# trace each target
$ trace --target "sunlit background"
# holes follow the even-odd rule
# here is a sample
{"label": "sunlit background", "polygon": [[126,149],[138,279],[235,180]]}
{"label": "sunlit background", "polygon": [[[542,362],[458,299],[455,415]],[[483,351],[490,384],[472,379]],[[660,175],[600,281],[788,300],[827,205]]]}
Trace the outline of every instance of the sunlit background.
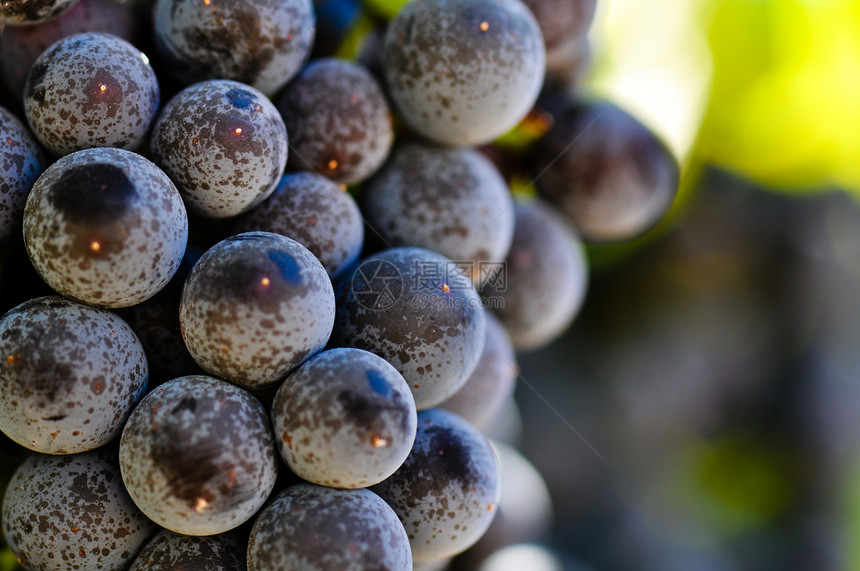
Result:
{"label": "sunlit background", "polygon": [[856,199],[860,190],[860,3],[843,0],[614,0],[602,2],[592,33],[593,63],[584,91],[620,103],[663,137],[684,166],[682,189],[672,214],[656,229],[633,244],[591,250],[594,274],[584,310],[566,337],[542,351],[520,357],[524,379],[516,392],[522,418],[522,450],[546,478],[555,506],[556,569],[715,570],[860,569],[860,212]]}

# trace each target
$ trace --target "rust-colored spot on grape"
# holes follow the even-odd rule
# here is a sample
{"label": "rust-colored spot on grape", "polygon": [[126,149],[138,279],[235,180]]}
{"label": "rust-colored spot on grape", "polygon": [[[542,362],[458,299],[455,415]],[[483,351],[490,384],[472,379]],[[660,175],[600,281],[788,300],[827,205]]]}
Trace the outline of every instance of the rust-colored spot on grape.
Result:
{"label": "rust-colored spot on grape", "polygon": [[292,441],[292,439],[290,435],[286,433],[282,436],[283,440],[287,445],[291,445]]}
{"label": "rust-colored spot on grape", "polygon": [[15,356],[13,355],[8,355],[6,359],[7,363],[11,364],[15,362]]}
{"label": "rust-colored spot on grape", "polygon": [[448,285],[449,284],[444,284],[443,283],[442,288],[443,293],[448,293],[452,290],[451,289]]}
{"label": "rust-colored spot on grape", "polygon": [[379,435],[375,434],[371,438],[371,443],[374,448],[381,448],[389,446],[389,440]]}
{"label": "rust-colored spot on grape", "polygon": [[202,497],[198,497],[195,502],[194,509],[198,514],[202,514],[209,505],[209,503],[206,499]]}
{"label": "rust-colored spot on grape", "polygon": [[330,159],[327,164],[327,168],[332,171],[337,169],[339,164],[337,160],[333,159]]}
{"label": "rust-colored spot on grape", "polygon": [[479,26],[479,28],[482,32],[486,32],[489,30],[490,26],[488,22],[486,21],[482,21]]}
{"label": "rust-colored spot on grape", "polygon": [[99,252],[101,250],[102,246],[100,242],[95,240],[90,243],[90,247],[91,251],[95,252]]}
{"label": "rust-colored spot on grape", "polygon": [[266,287],[268,287],[270,284],[271,283],[270,278],[266,277],[263,277],[260,281],[261,286]]}

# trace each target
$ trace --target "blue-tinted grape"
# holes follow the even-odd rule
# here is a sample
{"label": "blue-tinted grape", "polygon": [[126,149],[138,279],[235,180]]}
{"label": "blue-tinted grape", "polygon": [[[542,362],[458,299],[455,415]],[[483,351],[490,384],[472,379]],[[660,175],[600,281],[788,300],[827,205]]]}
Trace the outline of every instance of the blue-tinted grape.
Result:
{"label": "blue-tinted grape", "polygon": [[579,239],[556,212],[539,200],[515,204],[516,223],[513,242],[505,264],[505,275],[499,280],[484,287],[481,293],[505,326],[515,347],[520,350],[534,349],[547,344],[563,333],[577,314],[583,302],[588,278],[588,270],[585,255]]}
{"label": "blue-tinted grape", "polygon": [[388,477],[403,463],[411,448],[415,437],[416,417],[414,399],[403,377],[385,360],[370,352],[352,348],[340,348],[322,352],[311,358],[289,375],[276,394],[272,408],[272,417],[276,441],[282,456],[293,472],[312,483],[339,488],[362,488],[378,483]]}
{"label": "blue-tinted grape", "polygon": [[222,78],[236,80],[253,86],[270,97],[297,73],[309,55],[314,38],[315,22],[312,2],[308,0],[241,0],[158,0],[155,5],[154,30],[158,53],[165,61],[165,69],[179,81],[186,85],[197,81]]}
{"label": "blue-tinted grape", "polygon": [[74,5],[76,0],[8,0],[0,4],[0,25],[29,25],[39,23],[59,15]]}
{"label": "blue-tinted grape", "polygon": [[223,534],[202,537],[177,534],[167,530],[162,530],[141,550],[128,571],[246,571],[246,550],[235,534]]}
{"label": "blue-tinted grape", "polygon": [[126,307],[147,300],[166,285],[179,267],[187,243],[188,223],[185,207],[174,185],[160,169],[139,155],[122,149],[96,148],[77,152],[62,158],[49,167],[35,183],[26,203],[24,217],[24,240],[32,263],[44,280],[58,293],[94,305],[104,307]]}
{"label": "blue-tinted grape", "polygon": [[38,143],[26,125],[7,109],[0,107],[0,239],[4,238],[20,231],[25,203],[33,185],[48,163]]}
{"label": "blue-tinted grape", "polygon": [[434,250],[459,264],[477,286],[496,270],[506,256],[512,240],[514,219],[511,196],[506,184],[492,163],[476,150],[469,148],[445,148],[424,144],[411,143],[396,148],[387,164],[364,188],[360,199],[362,210],[369,224],[390,244],[396,246],[413,246]]}
{"label": "blue-tinted grape", "polygon": [[125,568],[156,528],[155,524],[145,517],[132,502],[123,486],[119,470],[110,457],[99,451],[65,456],[32,455],[12,476],[3,499],[2,524],[6,541],[26,569],[33,571],[115,570]]}
{"label": "blue-tinted grape", "polygon": [[193,357],[206,371],[247,388],[261,388],[274,385],[303,361],[324,347],[330,336],[334,320],[335,302],[332,285],[323,265],[301,244],[278,234],[263,232],[251,232],[233,236],[218,243],[205,253],[194,267],[184,287],[180,309],[180,323],[186,344]]}
{"label": "blue-tinted grape", "polygon": [[248,571],[279,571],[287,569],[300,569],[304,571],[361,571],[371,569],[382,571],[410,571],[412,563],[409,542],[403,527],[393,510],[378,496],[367,489],[339,490],[307,484],[300,484],[288,488],[260,513],[251,532],[248,551]]}
{"label": "blue-tinted grape", "polygon": [[17,306],[0,318],[0,430],[19,444],[35,451],[53,454],[69,454],[94,449],[119,436],[124,422],[147,388],[147,363],[143,349],[130,327],[115,314],[54,296],[34,299]]}
{"label": "blue-tinted grape", "polygon": [[327,178],[311,172],[300,172],[285,175],[269,198],[251,211],[237,219],[234,229],[239,232],[259,230],[281,234],[295,240],[310,250],[322,263],[332,278],[337,278],[358,259],[364,242],[364,225],[360,211],[352,196]]}
{"label": "blue-tinted grape", "polygon": [[513,128],[534,105],[544,78],[545,48],[537,22],[526,6],[520,0],[414,0],[406,5],[390,23],[384,47],[384,69],[391,96],[406,123],[424,137],[445,144],[480,144],[489,142]]}
{"label": "blue-tinted grape", "polygon": [[597,0],[522,0],[535,16],[544,39],[546,50],[546,65],[547,79],[559,83],[566,83],[563,79],[570,78],[572,61],[579,54],[584,53],[587,45],[586,36],[595,15]]}
{"label": "blue-tinted grape", "polygon": [[677,162],[664,144],[648,129],[619,107],[607,102],[574,103],[557,115],[553,126],[539,142],[535,168],[542,173],[537,182],[539,193],[567,215],[585,240],[596,242],[616,242],[634,238],[652,227],[668,210],[672,204],[679,184],[679,172]]}
{"label": "blue-tinted grape", "polygon": [[365,259],[340,282],[337,316],[332,338],[333,345],[361,348],[378,354],[392,364],[403,376],[412,391],[418,410],[429,408],[447,399],[462,386],[475,369],[484,345],[485,317],[478,297],[468,278],[449,260],[440,254],[419,248],[402,247],[389,249]]}
{"label": "blue-tinted grape", "polygon": [[419,412],[418,429],[414,446],[402,467],[389,478],[373,488],[395,511],[406,529],[412,548],[413,561],[420,562],[452,556],[465,550],[477,541],[487,529],[495,516],[500,495],[500,485],[498,461],[488,440],[464,420],[453,413],[438,409]]}
{"label": "blue-tinted grape", "polygon": [[128,5],[114,0],[78,0],[71,8],[58,17],[30,26],[7,26],[0,37],[0,67],[7,90],[17,101],[21,100],[28,71],[40,54],[55,42],[72,35],[87,32],[103,32],[115,35],[136,44],[138,39],[142,35],[135,26],[134,14]]}
{"label": "blue-tinted grape", "polygon": [[229,217],[248,210],[265,199],[275,188],[285,169],[288,153],[287,134],[283,120],[274,105],[259,91],[248,85],[228,80],[212,80],[196,84],[181,91],[162,110],[154,127],[150,144],[151,157],[173,180],[191,211],[209,217]]}
{"label": "blue-tinted grape", "polygon": [[37,138],[48,150],[59,156],[91,147],[115,147],[133,150],[140,146],[155,117],[160,99],[159,84],[146,56],[126,40],[106,33],[83,33],[64,38],[43,52],[31,67],[24,89],[24,108],[27,119]]}
{"label": "blue-tinted grape", "polygon": [[501,414],[506,404],[512,397],[518,373],[514,349],[509,336],[503,325],[491,312],[487,312],[486,342],[476,369],[463,386],[450,398],[438,406],[458,414],[477,428],[482,431],[490,427],[491,423]]}
{"label": "blue-tinted grape", "polygon": [[179,533],[191,535],[212,535],[233,529],[253,516],[262,505],[273,488],[277,471],[276,455],[267,414],[259,401],[243,389],[211,377],[193,375],[172,380],[156,388],[145,397],[134,411],[125,426],[120,443],[120,465],[123,480],[132,499],[148,517],[163,527]]}
{"label": "blue-tinted grape", "polygon": [[361,65],[344,60],[330,58],[313,62],[285,89],[278,100],[277,106],[284,118],[291,139],[292,151],[290,158],[290,167],[311,170],[339,183],[351,184],[363,181],[380,167],[388,155],[393,139],[393,132],[388,104],[375,78]]}

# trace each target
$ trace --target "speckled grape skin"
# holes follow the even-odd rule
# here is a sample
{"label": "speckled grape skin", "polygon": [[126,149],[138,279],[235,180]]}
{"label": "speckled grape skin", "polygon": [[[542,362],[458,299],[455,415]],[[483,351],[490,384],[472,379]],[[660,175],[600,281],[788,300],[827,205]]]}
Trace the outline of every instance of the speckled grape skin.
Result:
{"label": "speckled grape skin", "polygon": [[454,145],[475,145],[489,142],[513,128],[527,113],[535,102],[544,78],[545,50],[539,27],[532,14],[520,0],[414,0],[406,5],[390,23],[384,46],[384,70],[391,96],[406,123],[423,136],[440,143]]}
{"label": "speckled grape skin", "polygon": [[495,454],[488,440],[464,420],[453,413],[438,409],[419,412],[416,440],[411,453],[401,468],[388,479],[373,488],[395,511],[406,529],[412,548],[413,561],[420,562],[452,556],[463,551],[476,542],[488,528],[495,516],[500,495],[499,465]]}
{"label": "speckled grape skin", "polygon": [[32,571],[100,570],[115,571],[125,568],[156,528],[134,505],[123,486],[119,470],[107,455],[98,450],[69,456],[32,455],[12,476],[3,501],[3,531],[10,547],[26,568]]}
{"label": "speckled grape skin", "polygon": [[278,100],[277,106],[285,121],[291,138],[292,152],[290,156],[290,167],[311,170],[339,183],[351,184],[363,181],[380,167],[388,155],[394,136],[388,104],[375,78],[361,65],[348,61],[330,58],[314,61],[284,90]]}
{"label": "speckled grape skin", "polygon": [[514,349],[509,336],[503,325],[491,312],[486,312],[486,339],[485,346],[476,369],[466,382],[454,395],[438,406],[459,415],[481,431],[487,429],[492,421],[499,415],[513,394],[518,373]]}
{"label": "speckled grape skin", "polygon": [[536,200],[515,204],[516,223],[513,243],[506,262],[506,276],[503,282],[486,286],[480,293],[486,298],[494,298],[502,302],[489,304],[505,326],[517,350],[532,350],[548,344],[564,332],[578,313],[584,299],[588,278],[588,268],[582,244],[560,215],[542,201]]}
{"label": "speckled grape skin", "polygon": [[106,33],[84,33],[67,37],[54,44],[42,53],[30,69],[24,89],[24,109],[27,120],[38,140],[55,155],[63,156],[75,151],[93,147],[113,147],[135,150],[141,145],[155,117],[161,97],[156,76],[145,55],[127,41]]}
{"label": "speckled grape skin", "polygon": [[6,89],[17,101],[21,100],[28,71],[40,54],[57,41],[74,34],[88,32],[103,32],[112,34],[134,43],[137,37],[133,15],[127,4],[111,0],[79,0],[68,10],[56,18],[31,26],[12,26],[5,28],[0,39],[0,66]]}
{"label": "speckled grape skin", "polygon": [[39,452],[51,454],[71,454],[94,449],[119,436],[125,421],[147,388],[148,368],[143,349],[130,327],[115,314],[54,296],[33,299],[16,306],[0,320],[0,430],[20,445]]}
{"label": "speckled grape skin", "polygon": [[[337,316],[332,336],[333,345],[355,347],[376,353],[393,365],[403,376],[412,391],[418,411],[434,406],[448,398],[462,386],[475,369],[484,345],[485,317],[478,298],[467,277],[446,258],[440,254],[420,248],[401,247],[389,249],[367,258],[340,282]],[[387,284],[393,295],[392,302],[378,303],[383,299],[376,297]],[[391,270],[389,274],[376,272],[380,269]]]}
{"label": "speckled grape skin", "polygon": [[123,480],[132,499],[148,517],[166,529],[186,535],[212,535],[230,530],[251,518],[263,504],[274,486],[277,470],[276,455],[268,416],[259,401],[249,393],[224,381],[201,375],[193,375],[172,380],[156,388],[143,399],[127,422],[120,441],[120,465]]}
{"label": "speckled grape skin", "polygon": [[414,400],[405,380],[393,366],[373,353],[353,348],[337,348],[317,354],[289,375],[276,394],[272,407],[272,418],[276,441],[281,455],[294,473],[311,483],[338,488],[362,488],[381,482],[399,468],[409,453],[415,438],[416,414]]}
{"label": "speckled grape skin", "polygon": [[128,571],[247,571],[245,545],[240,545],[233,533],[205,537],[176,534],[168,530],[162,530],[143,548],[132,564]]}
{"label": "speckled grape skin", "polygon": [[157,51],[164,58],[171,75],[185,84],[208,79],[222,78],[235,80],[252,85],[268,96],[273,95],[297,73],[308,57],[313,43],[315,28],[314,12],[311,0],[210,0],[206,2],[198,0],[158,0],[155,6],[154,28]]}
{"label": "speckled grape skin", "polygon": [[337,278],[358,259],[364,242],[364,223],[359,209],[351,195],[326,178],[312,172],[300,172],[285,175],[269,198],[246,214],[238,218],[234,227],[237,232],[262,231],[278,233],[294,239],[310,250],[322,263],[332,278]]}
{"label": "speckled grape skin", "polygon": [[7,109],[0,107],[0,239],[20,231],[25,203],[33,185],[48,163],[34,136],[23,122]]}
{"label": "speckled grape skin", "polygon": [[165,286],[178,268],[185,250],[188,236],[188,220],[184,205],[174,185],[162,171],[140,155],[120,149],[96,148],[77,152],[62,158],[49,167],[36,182],[26,202],[24,216],[24,240],[31,262],[42,278],[58,293],[95,306],[113,308],[130,306],[148,299]]}
{"label": "speckled grape skin", "polygon": [[0,25],[18,26],[35,24],[57,16],[74,5],[76,0],[5,0],[0,7]]}
{"label": "speckled grape skin", "polygon": [[676,161],[664,144],[648,129],[625,111],[608,102],[574,103],[556,117],[553,126],[539,142],[535,166],[543,174],[536,180],[540,195],[563,211],[571,220],[586,241],[609,243],[632,239],[651,228],[671,208],[679,183],[679,169]]}
{"label": "speckled grape skin", "polygon": [[248,571],[278,571],[295,569],[305,571],[363,571],[371,569],[381,571],[410,571],[412,564],[409,543],[404,529],[393,510],[382,499],[367,489],[339,490],[307,484],[298,484],[287,489],[260,513],[252,529],[248,551]]}
{"label": "speckled grape skin", "polygon": [[453,260],[464,263],[464,271],[471,271],[470,277],[476,286],[493,273],[482,270],[482,262],[499,263],[504,260],[512,241],[514,220],[511,195],[505,182],[493,164],[476,150],[469,148],[446,148],[417,143],[408,143],[395,149],[385,166],[363,189],[360,199],[362,211],[369,225],[375,229],[391,244],[396,246],[409,245],[434,250]]}
{"label": "speckled grape skin", "polygon": [[251,232],[237,235],[220,242],[205,253],[194,267],[184,287],[180,307],[180,324],[187,347],[198,364],[209,372],[244,387],[256,389],[274,385],[308,357],[321,350],[329,339],[334,321],[335,305],[333,288],[324,267],[305,247],[291,239],[274,233]]}
{"label": "speckled grape skin", "polygon": [[165,106],[154,126],[150,145],[151,157],[174,181],[190,210],[204,216],[218,218],[234,216],[250,209],[272,193],[284,172],[288,155],[287,133],[283,120],[274,105],[259,91],[248,85],[228,80],[212,80],[196,84],[181,91]]}

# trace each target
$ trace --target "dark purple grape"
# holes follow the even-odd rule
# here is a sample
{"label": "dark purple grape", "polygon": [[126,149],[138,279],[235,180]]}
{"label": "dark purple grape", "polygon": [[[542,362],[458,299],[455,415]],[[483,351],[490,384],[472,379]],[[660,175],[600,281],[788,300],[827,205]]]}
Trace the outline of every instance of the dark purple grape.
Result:
{"label": "dark purple grape", "polygon": [[133,150],[140,146],[156,115],[160,98],[158,82],[146,56],[126,40],[106,33],[84,33],[63,38],[42,53],[30,69],[24,89],[24,110],[29,123],[39,141],[50,151],[59,156],[91,147],[115,147]]}
{"label": "dark purple grape", "polygon": [[295,240],[310,250],[322,263],[332,278],[337,278],[358,259],[364,242],[364,224],[359,209],[351,195],[327,178],[311,172],[300,172],[285,175],[269,198],[251,211],[237,219],[234,229],[239,232],[252,231],[266,231],[284,235]]}
{"label": "dark purple grape", "polygon": [[231,79],[251,85],[268,96],[273,95],[297,73],[308,57],[313,43],[315,28],[315,19],[311,0],[241,0],[157,0],[154,10],[154,31],[158,53],[165,61],[165,69],[185,85],[207,79]]}
{"label": "dark purple grape", "polygon": [[293,472],[312,483],[339,488],[363,488],[380,482],[392,474],[403,462],[411,449],[415,436],[416,416],[414,400],[405,380],[393,366],[373,353],[353,348],[340,348],[322,352],[311,358],[289,375],[276,394],[272,408],[272,417],[277,445],[282,457]]}
{"label": "dark purple grape", "polygon": [[0,6],[0,25],[18,26],[36,24],[57,16],[74,5],[76,0],[6,0]]}
{"label": "dark purple grape", "polygon": [[388,155],[393,139],[393,132],[389,107],[375,78],[361,65],[349,61],[330,58],[313,62],[285,89],[278,100],[277,106],[285,120],[291,141],[290,167],[313,171],[339,183],[351,184],[363,181],[380,167]]}
{"label": "dark purple grape", "polygon": [[300,484],[288,488],[260,513],[251,532],[248,551],[248,571],[277,571],[296,569],[304,571],[360,571],[372,569],[382,571],[410,571],[412,564],[409,541],[402,525],[393,510],[378,496],[367,489],[339,490],[307,484]]}
{"label": "dark purple grape", "polygon": [[535,168],[542,174],[537,179],[538,193],[568,215],[584,240],[596,242],[617,242],[634,238],[652,227],[670,208],[678,188],[679,174],[677,162],[667,148],[652,132],[623,110],[608,102],[574,103],[557,116],[554,125],[539,142]]}
{"label": "dark purple grape", "polygon": [[34,299],[17,306],[0,318],[0,430],[20,445],[39,452],[53,454],[70,454],[94,449],[119,436],[126,419],[147,388],[148,368],[143,349],[130,327],[113,313],[53,296]]}
{"label": "dark purple grape", "polygon": [[595,15],[597,0],[522,0],[534,15],[542,33],[546,49],[546,67],[548,79],[556,80],[570,74],[568,69],[573,55],[583,52],[587,34]]}
{"label": "dark purple grape", "polygon": [[165,286],[179,267],[187,243],[188,223],[185,207],[175,187],[165,174],[151,162],[132,152],[114,148],[93,148],[67,155],[50,166],[35,183],[26,203],[24,217],[24,240],[33,265],[45,281],[60,294],[100,307],[126,307],[147,300]]}
{"label": "dark purple grape", "polygon": [[248,85],[228,80],[211,80],[196,84],[181,91],[162,110],[153,129],[150,147],[152,158],[173,180],[191,211],[204,216],[217,218],[233,216],[248,210],[265,199],[275,188],[285,169],[288,153],[287,133],[283,120],[274,105],[259,91]]}
{"label": "dark purple grape", "polygon": [[16,116],[5,108],[0,107],[0,239],[21,231],[24,207],[31,188],[48,163],[38,143],[26,125]]}
{"label": "dark purple grape", "polygon": [[458,264],[477,287],[498,269],[508,252],[512,240],[514,219],[511,195],[505,182],[493,164],[479,152],[468,147],[446,148],[425,144],[409,143],[396,148],[387,164],[364,188],[360,198],[362,211],[369,224],[392,246],[413,246],[437,251]]}
{"label": "dark purple grape", "polygon": [[549,343],[566,330],[578,312],[583,302],[588,278],[587,261],[580,241],[557,213],[539,200],[515,204],[516,223],[513,242],[505,266],[505,273],[500,279],[485,286],[481,292],[487,306],[491,307],[505,326],[516,349],[521,350],[534,349]]}
{"label": "dark purple grape", "polygon": [[140,552],[128,571],[246,571],[246,547],[240,544],[238,536],[231,534],[223,534],[202,537],[177,534],[167,530],[161,530]]}
{"label": "dark purple grape", "polygon": [[384,47],[385,76],[394,102],[407,124],[423,136],[443,144],[481,144],[489,142],[513,128],[532,108],[544,79],[545,48],[537,22],[526,6],[519,0],[414,0],[406,5],[390,23]]}
{"label": "dark purple grape", "polygon": [[114,570],[125,568],[157,527],[140,512],[128,496],[114,461],[99,451],[65,456],[33,455],[17,470],[10,481],[3,499],[2,524],[6,540],[18,559],[26,569],[33,571]]}
{"label": "dark purple grape", "polygon": [[171,531],[189,535],[212,535],[233,529],[249,519],[260,509],[273,488],[277,472],[277,459],[268,417],[261,403],[249,393],[224,381],[201,375],[193,375],[172,380],[156,388],[145,397],[134,411],[125,426],[120,443],[120,465],[123,480],[132,499],[149,518]]}
{"label": "dark purple grape", "polygon": [[376,353],[392,364],[403,376],[412,391],[418,410],[429,408],[447,399],[462,386],[475,369],[484,345],[485,319],[480,300],[469,280],[454,263],[438,253],[418,248],[402,247],[389,249],[365,259],[340,282],[337,316],[332,338],[332,345],[355,347]]}
{"label": "dark purple grape", "polygon": [[500,496],[500,485],[498,460],[488,440],[464,420],[453,413],[438,409],[419,412],[418,429],[414,446],[402,467],[389,478],[373,488],[395,511],[406,529],[412,548],[413,560],[418,563],[451,556],[463,551],[476,542],[485,532],[495,516]]}
{"label": "dark purple grape", "polygon": [[486,341],[480,360],[475,370],[463,386],[450,398],[439,405],[439,407],[458,414],[477,428],[482,431],[490,427],[491,422],[498,417],[513,394],[518,373],[513,345],[507,332],[502,324],[491,312],[487,312]]}
{"label": "dark purple grape", "polygon": [[135,27],[134,13],[126,4],[113,0],[79,0],[68,10],[56,18],[31,26],[9,26],[4,29],[0,41],[0,65],[6,88],[16,101],[21,101],[28,71],[41,53],[54,43],[65,37],[84,32],[102,32],[109,33],[136,44],[141,35]]}
{"label": "dark purple grape", "polygon": [[324,347],[329,338],[334,320],[335,302],[332,285],[323,265],[301,244],[278,234],[263,232],[251,232],[234,236],[220,242],[205,253],[194,267],[185,285],[180,305],[180,323],[187,347],[198,364],[209,372],[244,387],[255,389],[274,385],[303,361]]}

